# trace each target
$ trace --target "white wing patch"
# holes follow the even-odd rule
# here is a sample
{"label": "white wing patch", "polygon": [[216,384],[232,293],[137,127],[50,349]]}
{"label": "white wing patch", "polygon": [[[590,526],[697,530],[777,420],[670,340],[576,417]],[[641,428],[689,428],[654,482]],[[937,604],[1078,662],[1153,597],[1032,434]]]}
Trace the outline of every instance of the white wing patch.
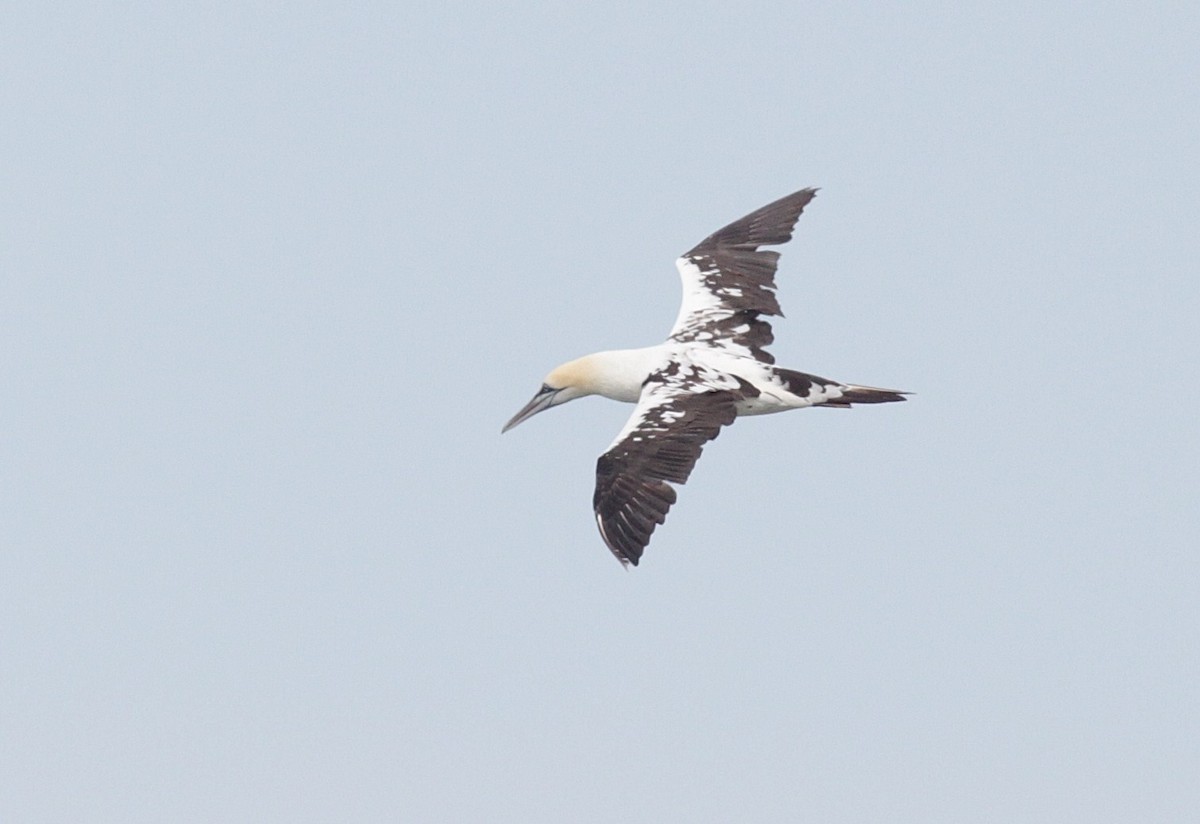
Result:
{"label": "white wing patch", "polygon": [[718,319],[722,316],[727,317],[732,314],[731,310],[723,308],[722,295],[708,286],[707,278],[718,273],[714,266],[706,270],[701,268],[693,258],[681,257],[676,260],[676,266],[682,281],[682,300],[679,312],[671,331],[672,337],[698,325],[702,318]]}

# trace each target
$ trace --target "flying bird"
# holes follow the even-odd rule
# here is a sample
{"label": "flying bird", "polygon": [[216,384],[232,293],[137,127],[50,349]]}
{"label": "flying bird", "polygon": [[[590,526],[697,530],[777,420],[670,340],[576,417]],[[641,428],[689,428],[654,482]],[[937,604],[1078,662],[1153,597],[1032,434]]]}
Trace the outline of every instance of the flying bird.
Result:
{"label": "flying bird", "polygon": [[676,261],[683,288],[682,305],[667,340],[653,347],[597,352],[555,367],[535,395],[503,428],[505,432],[546,409],[592,394],[636,405],[629,420],[597,463],[593,508],[602,540],[622,564],[637,566],[656,526],[662,524],[677,495],[671,484],[685,484],[706,443],[740,415],[760,415],[813,406],[838,407],[904,401],[907,393],[844,383],[776,366],[766,348],[773,340],[772,328],[764,316],[781,316],[774,279],[780,253],[759,248],[789,242],[799,216],[818,191],[808,187],[761,208],[710,235]]}

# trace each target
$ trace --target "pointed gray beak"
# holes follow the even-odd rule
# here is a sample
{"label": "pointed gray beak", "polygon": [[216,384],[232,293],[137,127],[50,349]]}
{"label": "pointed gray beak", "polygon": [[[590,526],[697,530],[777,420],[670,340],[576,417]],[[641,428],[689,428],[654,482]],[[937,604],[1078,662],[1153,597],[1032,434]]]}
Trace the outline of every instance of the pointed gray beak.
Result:
{"label": "pointed gray beak", "polygon": [[553,405],[553,400],[560,390],[543,385],[528,404],[521,409],[502,429],[502,433],[506,432],[521,423]]}

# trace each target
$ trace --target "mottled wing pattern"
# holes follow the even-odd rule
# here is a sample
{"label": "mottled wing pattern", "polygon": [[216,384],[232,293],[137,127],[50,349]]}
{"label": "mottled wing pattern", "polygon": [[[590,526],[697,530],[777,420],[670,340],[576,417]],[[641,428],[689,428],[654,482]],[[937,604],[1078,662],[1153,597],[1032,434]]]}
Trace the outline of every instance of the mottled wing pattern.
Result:
{"label": "mottled wing pattern", "polygon": [[759,246],[783,244],[791,239],[794,226],[804,208],[815,196],[817,190],[809,187],[769,204],[714,233],[676,261],[683,283],[683,302],[669,338],[681,342],[698,342],[743,349],[742,353],[768,364],[775,360],[765,349],[773,340],[771,325],[759,316],[782,315],[775,293],[775,276],[779,252],[759,250]]}
{"label": "mottled wing pattern", "polygon": [[673,361],[647,379],[634,413],[607,452],[598,459],[593,503],[599,531],[607,546],[622,563],[637,565],[657,525],[662,524],[677,495],[670,483],[685,483],[702,451],[703,445],[717,436],[721,427],[735,421],[737,400],[759,394],[751,385],[733,376],[714,372],[684,361]]}

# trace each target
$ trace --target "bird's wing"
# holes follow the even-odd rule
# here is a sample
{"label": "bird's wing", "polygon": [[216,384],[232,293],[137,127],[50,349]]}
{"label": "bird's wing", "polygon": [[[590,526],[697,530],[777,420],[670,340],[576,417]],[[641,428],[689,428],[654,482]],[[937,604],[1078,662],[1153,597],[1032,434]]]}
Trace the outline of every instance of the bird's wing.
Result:
{"label": "bird's wing", "polygon": [[807,188],[775,201],[712,234],[675,262],[682,278],[683,296],[680,311],[670,335],[671,339],[680,342],[703,342],[732,349],[766,363],[774,363],[774,358],[764,349],[774,340],[770,324],[758,316],[782,315],[775,293],[775,276],[779,252],[762,250],[758,247],[787,243],[792,237],[793,228],[804,208],[815,196],[817,189]]}
{"label": "bird's wing", "polygon": [[684,359],[673,360],[647,379],[633,414],[606,453],[598,459],[593,503],[599,531],[607,546],[622,563],[636,566],[656,526],[664,522],[670,506],[677,500],[671,483],[685,483],[705,444],[717,436],[721,427],[734,422],[736,401],[757,394],[757,390],[739,378],[697,366]]}

